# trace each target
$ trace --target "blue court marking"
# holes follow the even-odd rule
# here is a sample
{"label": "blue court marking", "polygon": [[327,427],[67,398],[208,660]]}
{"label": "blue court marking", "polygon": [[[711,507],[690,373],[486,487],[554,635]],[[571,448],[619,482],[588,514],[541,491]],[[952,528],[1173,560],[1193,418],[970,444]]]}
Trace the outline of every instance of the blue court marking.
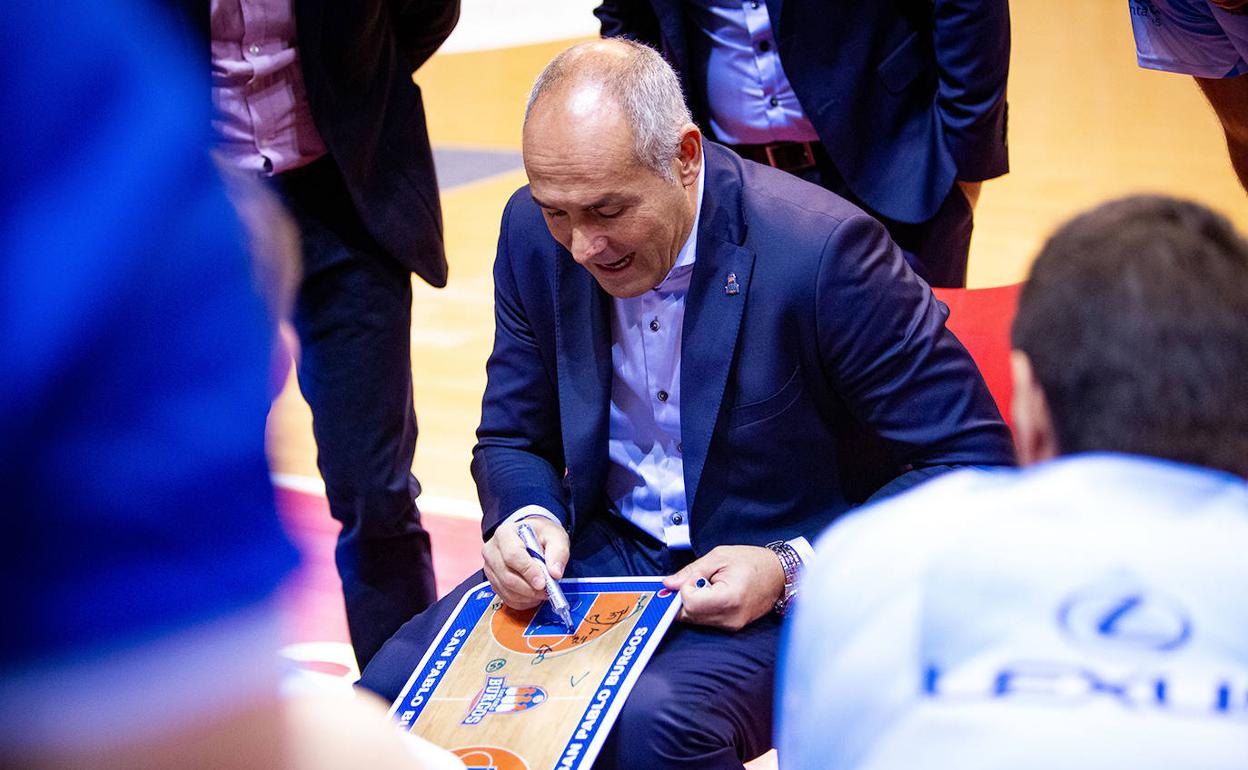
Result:
{"label": "blue court marking", "polygon": [[441,147],[434,146],[433,153],[439,188],[443,192],[474,182],[508,172],[523,168],[521,153],[517,151],[464,149]]}
{"label": "blue court marking", "polygon": [[523,633],[524,637],[539,636],[567,636],[575,632],[584,620],[587,612],[593,605],[592,596],[587,598],[584,594],[568,593],[565,593],[569,603],[569,610],[572,617],[572,623],[573,631],[569,632],[549,602],[544,602],[536,613]]}

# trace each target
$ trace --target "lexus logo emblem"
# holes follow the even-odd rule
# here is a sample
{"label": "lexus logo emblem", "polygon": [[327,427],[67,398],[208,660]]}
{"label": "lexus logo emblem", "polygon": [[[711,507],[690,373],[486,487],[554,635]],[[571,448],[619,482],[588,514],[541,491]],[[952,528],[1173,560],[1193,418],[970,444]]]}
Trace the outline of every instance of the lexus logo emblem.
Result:
{"label": "lexus logo emblem", "polygon": [[1192,624],[1184,609],[1174,600],[1163,595],[1145,590],[1094,588],[1074,594],[1063,603],[1058,614],[1058,622],[1064,632],[1075,641],[1157,652],[1170,652],[1182,646],[1191,638]]}

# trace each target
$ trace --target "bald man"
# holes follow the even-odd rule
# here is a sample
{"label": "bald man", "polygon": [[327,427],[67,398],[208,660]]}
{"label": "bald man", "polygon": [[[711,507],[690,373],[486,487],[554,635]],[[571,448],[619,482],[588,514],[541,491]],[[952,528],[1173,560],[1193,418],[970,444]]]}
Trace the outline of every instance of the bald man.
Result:
{"label": "bald man", "polygon": [[[744,160],[703,138],[690,119],[674,72],[655,51],[635,43],[608,40],[576,46],[556,57],[539,78],[530,97],[522,146],[530,185],[514,194],[504,214],[495,269],[496,333],[472,468],[484,511],[485,576],[508,605],[526,609],[544,600],[540,574],[516,534],[520,518],[535,529],[555,577],[660,575],[683,596],[683,612],[638,680],[595,765],[600,768],[734,768],[771,747],[772,684],[781,617],[793,598],[808,539],[853,505],[873,482],[903,488],[955,464],[1009,464],[1010,438],[971,359],[944,326],[944,310],[910,268],[882,225],[835,195],[783,172]],[[363,673],[363,685],[393,699],[473,577],[457,591],[400,630]],[[865,429],[877,436],[885,450],[869,475],[851,467],[842,442]]]}

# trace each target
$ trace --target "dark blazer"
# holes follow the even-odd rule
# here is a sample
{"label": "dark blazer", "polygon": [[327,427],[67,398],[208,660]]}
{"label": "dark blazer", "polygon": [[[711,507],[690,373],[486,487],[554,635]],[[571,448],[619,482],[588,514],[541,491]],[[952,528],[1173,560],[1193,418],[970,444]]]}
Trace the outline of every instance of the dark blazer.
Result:
{"label": "dark blazer", "polygon": [[[999,176],[1008,170],[1006,139],[1006,89],[1010,44],[1008,0],[766,0],[780,59],[800,104],[816,129],[825,148],[851,190],[877,212],[903,222],[923,222],[934,216],[955,180],[975,181]],[[699,34],[685,14],[686,0],[606,0],[596,10],[603,36],[629,36],[660,49],[681,77],[695,118],[704,129],[708,125],[705,95],[692,75],[690,35]]]}
{"label": "dark blazer", "polygon": [[358,212],[370,232],[391,256],[434,286],[445,286],[447,275],[440,204],[420,89],[412,82],[412,73],[432,55],[458,22],[459,0],[295,0],[294,8],[301,64],[314,124],[341,171]]}
{"label": "dark blazer", "polygon": [[[420,91],[412,80],[412,73],[424,63],[452,31],[459,17],[460,0],[295,0],[294,8],[299,56],[312,117],[317,129],[342,174],[358,212],[373,237],[396,260],[434,286],[445,287],[447,276],[440,202]],[[210,24],[208,0],[162,0],[176,14],[176,32],[206,59],[209,55]]]}
{"label": "dark blazer", "polygon": [[[812,538],[849,506],[840,441],[859,424],[868,426],[886,440],[893,462],[918,468],[946,464],[1011,464],[1011,438],[973,361],[944,325],[946,310],[909,268],[881,225],[840,197],[781,172],[740,159],[724,147],[707,142],[706,177],[694,270],[686,303],[681,360],[681,434],[692,543],[698,555],[719,544],[759,544],[800,535]],[[604,511],[611,367],[610,298],[550,235],[527,187],[510,199],[504,214],[495,268],[496,333],[472,468],[482,502],[486,537],[502,519],[526,503],[544,505],[575,531],[579,518]],[[728,274],[735,274],[740,293],[725,292]]]}

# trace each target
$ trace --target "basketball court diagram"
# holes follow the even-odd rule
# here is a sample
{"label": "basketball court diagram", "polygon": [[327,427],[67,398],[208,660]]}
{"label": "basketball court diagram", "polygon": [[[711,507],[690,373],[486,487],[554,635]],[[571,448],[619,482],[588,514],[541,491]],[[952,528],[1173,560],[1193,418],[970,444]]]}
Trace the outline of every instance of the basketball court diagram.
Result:
{"label": "basketball court diagram", "polygon": [[644,578],[568,580],[560,582],[569,601],[574,627],[568,630],[546,602],[530,610],[515,610],[504,605],[486,582],[468,592],[414,672],[390,712],[403,728],[454,751],[470,767],[524,770],[589,767],[630,689],[680,607],[678,594],[663,588],[660,577]]}

